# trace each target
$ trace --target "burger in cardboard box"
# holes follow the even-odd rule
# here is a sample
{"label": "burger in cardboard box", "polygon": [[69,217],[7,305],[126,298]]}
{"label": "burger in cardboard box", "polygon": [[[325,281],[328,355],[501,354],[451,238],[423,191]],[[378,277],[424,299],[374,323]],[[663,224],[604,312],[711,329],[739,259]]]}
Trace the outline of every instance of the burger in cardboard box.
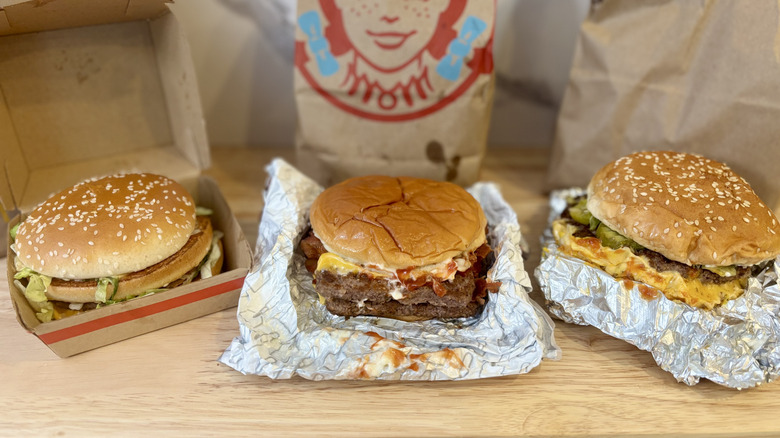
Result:
{"label": "burger in cardboard box", "polygon": [[[164,216],[139,222],[134,234],[119,234],[122,222],[115,222],[106,258],[85,248],[88,260],[77,274],[70,265],[61,264],[56,275],[64,282],[54,282],[54,290],[67,290],[59,299],[96,302],[104,285],[107,296],[122,293],[122,271],[143,271],[145,262],[159,263],[187,245],[195,229],[208,233],[196,220],[195,206],[207,207],[212,228],[223,232],[223,273],[164,291],[105,306],[58,320],[42,322],[14,278],[18,272],[14,257],[7,257],[8,283],[19,322],[62,358],[234,306],[251,262],[250,248],[215,182],[199,173],[210,164],[209,150],[191,56],[182,32],[164,0],[71,0],[67,2],[12,2],[0,11],[8,26],[0,24],[0,158],[0,182],[0,198],[7,209],[18,207],[22,218],[38,217],[31,213],[52,194],[92,177],[127,172],[141,172],[163,176],[168,189],[179,185],[193,197],[168,209],[170,221],[174,221],[173,207],[186,218],[175,232],[166,235],[163,249],[134,253],[117,245],[116,239],[134,240],[139,230],[148,246],[167,222]],[[21,225],[21,259],[37,262],[26,266],[36,272],[56,263],[36,256],[44,249],[35,241],[42,238],[55,259],[77,248],[65,233],[55,239],[50,225],[46,231]],[[100,283],[76,291],[64,279],[83,275]],[[97,252],[97,241],[73,234],[71,238]],[[126,288],[127,296],[145,293],[152,284],[144,284],[138,289]],[[111,274],[90,270],[100,264],[111,269]],[[212,247],[212,239],[206,238],[202,247]],[[20,220],[19,216],[9,224],[9,232]],[[135,180],[136,187],[152,183]],[[70,210],[74,218],[83,213]]]}

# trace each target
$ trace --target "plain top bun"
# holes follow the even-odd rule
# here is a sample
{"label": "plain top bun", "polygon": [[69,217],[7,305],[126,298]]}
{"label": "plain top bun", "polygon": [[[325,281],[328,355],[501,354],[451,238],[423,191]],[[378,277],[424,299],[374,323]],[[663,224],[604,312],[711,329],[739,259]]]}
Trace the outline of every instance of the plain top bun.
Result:
{"label": "plain top bun", "polygon": [[48,276],[69,279],[86,279],[112,276],[142,270],[174,254],[186,243],[195,227],[195,205],[189,193],[175,181],[162,176],[150,174],[122,174],[84,181],[55,195],[37,207],[19,227],[16,242],[17,253],[22,263],[37,272]]}
{"label": "plain top bun", "polygon": [[757,196],[747,182],[724,164],[698,155],[666,151],[634,153],[609,164],[595,174],[588,187],[588,210],[609,227],[630,238],[647,248],[660,253],[670,259],[691,265],[752,265],[777,256],[780,252],[780,225],[775,215]]}
{"label": "plain top bun", "polygon": [[476,249],[486,241],[485,230],[487,220],[478,202],[462,188],[451,183],[409,177],[368,176],[350,179],[329,188],[319,195],[311,206],[310,220],[315,234],[329,251],[350,260],[367,265],[372,264],[388,269],[401,269],[413,266],[421,266],[438,263],[463,253]]}

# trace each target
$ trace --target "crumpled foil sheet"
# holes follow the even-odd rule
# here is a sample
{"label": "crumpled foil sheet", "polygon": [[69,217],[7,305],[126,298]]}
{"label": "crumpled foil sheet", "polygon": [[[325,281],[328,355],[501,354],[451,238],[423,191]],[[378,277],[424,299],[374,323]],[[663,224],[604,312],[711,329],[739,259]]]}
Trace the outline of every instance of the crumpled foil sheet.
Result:
{"label": "crumpled foil sheet", "polygon": [[241,332],[218,360],[245,374],[263,375],[273,378],[290,378],[296,375],[315,380],[332,379],[443,380],[471,379],[525,373],[537,366],[544,359],[560,359],[560,351],[553,338],[553,321],[527,294],[531,289],[530,277],[523,268],[520,230],[515,213],[503,199],[495,185],[486,183],[477,184],[468,190],[482,205],[489,222],[489,242],[497,253],[496,262],[487,275],[491,280],[503,282],[498,293],[491,293],[483,312],[473,318],[443,321],[406,322],[376,317],[355,317],[347,319],[330,314],[319,301],[298,245],[303,233],[308,229],[308,211],[313,199],[324,189],[282,160],[276,158],[267,168],[269,175],[265,196],[265,206],[259,229],[255,266],[246,279],[239,299],[237,315]]}
{"label": "crumpled foil sheet", "polygon": [[[622,283],[600,269],[591,266],[576,258],[559,252],[549,226],[542,237],[542,261],[535,273],[548,303],[549,312],[567,322],[596,327],[608,335],[621,339],[649,352],[661,368],[673,374],[678,381],[694,386],[702,377],[725,386],[739,389],[750,388],[777,378],[780,371],[780,288],[777,282],[780,266],[777,259],[750,281],[746,292],[740,297],[710,311],[700,309],[667,299],[662,293],[653,299],[645,299],[636,287],[628,291]],[[566,196],[575,196],[586,193],[581,189],[568,189],[551,193],[549,224],[566,208]]]}

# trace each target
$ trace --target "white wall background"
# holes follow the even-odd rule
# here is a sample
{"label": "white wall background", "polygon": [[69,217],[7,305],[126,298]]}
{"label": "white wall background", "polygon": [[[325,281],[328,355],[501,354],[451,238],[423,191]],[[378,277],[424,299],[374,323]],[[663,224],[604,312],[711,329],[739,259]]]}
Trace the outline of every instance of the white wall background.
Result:
{"label": "white wall background", "polygon": [[[182,0],[172,6],[188,36],[200,85],[200,89],[210,140],[213,145],[292,146],[296,122],[292,77],[293,30],[295,13],[295,0]],[[544,147],[551,144],[557,110],[564,92],[579,26],[589,7],[589,0],[498,0],[498,8],[494,49],[497,83],[489,143],[492,147],[535,146]]]}

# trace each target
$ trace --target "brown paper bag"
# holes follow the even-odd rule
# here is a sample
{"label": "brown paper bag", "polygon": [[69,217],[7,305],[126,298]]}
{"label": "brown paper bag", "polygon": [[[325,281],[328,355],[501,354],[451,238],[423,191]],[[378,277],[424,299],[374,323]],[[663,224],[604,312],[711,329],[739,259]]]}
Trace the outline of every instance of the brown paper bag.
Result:
{"label": "brown paper bag", "polygon": [[321,183],[327,185],[351,176],[370,174],[407,175],[449,180],[465,185],[476,181],[486,145],[494,86],[492,52],[495,1],[486,0],[299,0],[298,5],[298,28],[296,32],[295,92],[299,118],[297,141],[298,167]]}
{"label": "brown paper bag", "polygon": [[780,12],[777,1],[744,0],[696,1],[635,1],[605,0],[593,3],[590,14],[582,26],[568,85],[559,116],[549,172],[549,187],[585,186],[595,171],[608,162],[633,151],[668,149],[698,153],[726,163],[747,180],[769,206],[780,206],[780,178],[776,177],[780,156]]}
{"label": "brown paper bag", "polygon": [[8,233],[8,222],[10,221],[10,217],[3,208],[0,204],[0,258],[5,257],[6,253],[6,249],[9,237]]}

